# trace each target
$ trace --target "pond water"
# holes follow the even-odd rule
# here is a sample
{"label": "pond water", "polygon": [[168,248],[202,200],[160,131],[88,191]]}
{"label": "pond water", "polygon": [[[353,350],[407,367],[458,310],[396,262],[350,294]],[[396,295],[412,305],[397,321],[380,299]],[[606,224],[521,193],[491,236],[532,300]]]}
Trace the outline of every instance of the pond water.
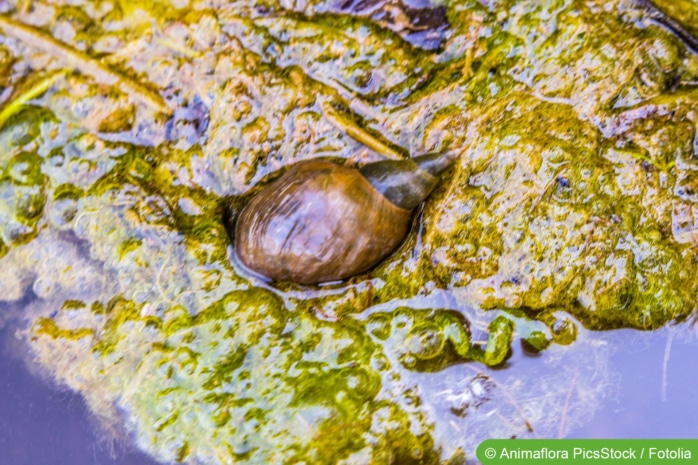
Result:
{"label": "pond water", "polygon": [[617,346],[617,351],[610,358],[609,369],[618,375],[618,390],[605,405],[588,423],[572,429],[568,437],[585,438],[698,438],[698,403],[695,399],[695,387],[698,380],[698,363],[695,359],[696,344],[694,336],[686,337],[687,327],[679,327],[648,333],[640,333],[627,330],[604,334],[603,338]]}
{"label": "pond water", "polygon": [[[687,333],[694,330],[683,325],[653,332],[627,330],[594,334],[599,339],[614,347],[608,361],[608,368],[614,380],[599,409],[580,424],[572,427],[564,437],[574,438],[698,438],[698,403],[695,399],[695,387],[698,382],[698,363],[695,359],[697,344],[694,336],[687,337]],[[14,339],[11,331],[0,331],[0,346],[4,347],[0,361],[0,438],[0,454],[6,464],[61,465],[153,465],[159,463],[134,448],[129,438],[109,438],[79,395],[30,373],[25,362],[9,349]],[[521,366],[537,362],[518,351],[513,360]]]}
{"label": "pond water", "polygon": [[[698,295],[698,103],[697,1],[631,0],[399,0],[161,0],[137,3],[121,0],[0,0],[0,388],[0,456],[18,463],[242,463],[455,464],[474,459],[476,445],[490,437],[688,437],[698,435],[695,398]],[[320,158],[352,168],[383,159],[443,151],[458,155],[427,198],[415,209],[411,229],[398,248],[371,269],[343,281],[316,285],[268,281],[238,263],[228,221],[256,192],[298,162]],[[372,235],[387,223],[377,215],[370,228],[351,221],[333,245]],[[367,219],[388,201],[374,198]],[[281,232],[314,230],[283,225]]]}
{"label": "pond water", "polygon": [[[157,463],[123,441],[116,442],[104,437],[99,423],[88,410],[79,394],[58,387],[30,373],[25,363],[5,349],[0,358],[0,441],[0,455],[4,464],[11,465],[31,464],[36,465],[153,465]],[[0,344],[7,345],[8,336],[4,330],[0,335]]]}

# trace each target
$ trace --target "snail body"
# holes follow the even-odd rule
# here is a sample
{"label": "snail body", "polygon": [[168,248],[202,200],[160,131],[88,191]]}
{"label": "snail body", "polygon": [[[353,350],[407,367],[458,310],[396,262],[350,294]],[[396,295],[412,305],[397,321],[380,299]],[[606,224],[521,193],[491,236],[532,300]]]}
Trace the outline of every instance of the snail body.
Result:
{"label": "snail body", "polygon": [[454,154],[431,154],[407,160],[387,160],[369,164],[359,169],[344,167],[324,160],[311,160],[298,163],[256,195],[242,210],[234,226],[235,250],[239,259],[246,267],[268,278],[307,284],[341,280],[368,270],[397,248],[408,233],[413,211],[435,188],[442,172],[453,162]]}

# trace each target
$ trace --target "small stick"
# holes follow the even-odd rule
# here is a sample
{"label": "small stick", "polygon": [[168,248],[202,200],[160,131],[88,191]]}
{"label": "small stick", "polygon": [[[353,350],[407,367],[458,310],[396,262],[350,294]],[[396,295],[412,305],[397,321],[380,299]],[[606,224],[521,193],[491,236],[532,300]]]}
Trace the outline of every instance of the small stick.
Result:
{"label": "small stick", "polygon": [[13,20],[4,15],[0,15],[0,28],[7,34],[19,40],[37,48],[59,59],[84,74],[90,76],[102,84],[116,86],[137,101],[167,115],[171,115],[173,112],[162,97],[158,93],[151,90],[134,80],[118,73],[86,54],[58,41],[47,33]]}
{"label": "small stick", "polygon": [[204,55],[200,52],[178,44],[173,40],[167,37],[163,36],[164,37],[157,37],[155,40],[156,43],[168,49],[185,56],[186,57],[192,59],[200,58]]}
{"label": "small stick", "polygon": [[389,146],[385,143],[361,128],[347,117],[343,115],[338,111],[327,101],[322,101],[321,106],[323,112],[327,118],[336,128],[341,130],[357,141],[376,152],[396,160],[401,160],[406,158],[405,154],[400,153]]}
{"label": "small stick", "polygon": [[666,343],[662,369],[662,388],[661,397],[663,402],[667,402],[667,393],[668,381],[667,379],[668,365],[670,358],[671,347],[673,341],[674,331],[670,330]]}
{"label": "small stick", "polygon": [[566,420],[566,416],[569,409],[569,405],[572,393],[576,384],[577,374],[578,376],[578,368],[575,368],[574,374],[568,390],[566,398],[561,417],[560,425],[558,431],[558,439],[564,437],[564,428]]}
{"label": "small stick", "polygon": [[23,90],[14,98],[5,105],[0,112],[0,128],[4,125],[7,120],[16,113],[31,100],[40,96],[56,83],[55,82],[69,73],[71,69],[61,69],[49,73],[31,84],[27,89]]}
{"label": "small stick", "polygon": [[529,209],[528,213],[532,214],[539,204],[543,199],[552,185],[554,184],[560,175],[564,173],[567,169],[566,165],[567,165],[571,162],[567,161],[561,164],[561,168],[555,173],[544,187],[539,195],[534,201]]}
{"label": "small stick", "polygon": [[493,377],[489,374],[478,370],[472,367],[467,364],[463,365],[478,375],[483,375],[491,380],[500,388],[502,392],[509,402],[514,408],[520,417],[523,421],[526,428],[528,432],[535,434],[533,427],[525,415],[522,408],[508,390],[500,383]]}

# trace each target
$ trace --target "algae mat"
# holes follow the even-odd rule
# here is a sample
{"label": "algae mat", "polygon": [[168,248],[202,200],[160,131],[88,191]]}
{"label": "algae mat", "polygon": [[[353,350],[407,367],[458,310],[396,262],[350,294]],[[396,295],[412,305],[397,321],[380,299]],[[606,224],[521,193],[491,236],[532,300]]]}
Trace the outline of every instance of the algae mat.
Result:
{"label": "algae mat", "polygon": [[[463,463],[486,437],[553,437],[588,419],[614,387],[607,365],[609,350],[590,330],[653,329],[693,320],[697,299],[698,145],[695,106],[698,101],[698,60],[688,25],[698,12],[696,3],[658,5],[667,17],[644,1],[521,1],[393,2],[172,0],[151,2],[18,0],[0,3],[0,253],[0,324],[12,327],[31,361],[51,379],[82,394],[107,431],[127,435],[156,460],[197,464],[260,463]],[[353,166],[379,159],[450,149],[463,150],[458,162],[415,217],[412,233],[398,251],[370,272],[341,283],[310,287],[261,281],[237,266],[224,225],[224,210],[298,160],[322,157]],[[534,364],[508,358],[512,350],[539,355]]]}

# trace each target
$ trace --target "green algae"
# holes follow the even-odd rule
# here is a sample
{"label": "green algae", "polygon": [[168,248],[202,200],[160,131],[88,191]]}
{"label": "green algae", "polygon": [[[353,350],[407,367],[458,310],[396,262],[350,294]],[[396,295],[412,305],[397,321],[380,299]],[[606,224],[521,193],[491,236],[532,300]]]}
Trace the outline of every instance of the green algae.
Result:
{"label": "green algae", "polygon": [[[21,316],[23,337],[37,362],[60,383],[79,391],[107,429],[130,433],[140,448],[165,463],[462,463],[481,438],[559,434],[560,424],[545,419],[574,416],[563,406],[575,379],[585,411],[592,412],[606,384],[603,350],[589,341],[585,329],[658,328],[694,314],[697,290],[695,156],[698,59],[681,40],[627,2],[455,2],[445,7],[451,31],[438,50],[422,50],[366,16],[332,12],[328,2],[156,2],[136,6],[128,2],[36,2],[41,22],[23,7],[5,12],[3,25],[31,24],[44,47],[6,36],[0,51],[0,80],[27,93],[5,103],[6,120],[0,129],[0,301],[34,300]],[[342,283],[316,287],[264,282],[241,268],[231,254],[223,211],[296,161],[322,156],[354,165],[384,157],[463,147],[463,155],[415,217],[411,234],[396,253],[370,272]],[[520,372],[509,358],[518,344],[544,357],[554,371],[536,376]],[[50,63],[49,70],[71,65],[83,73],[32,75]],[[172,119],[155,116],[148,105],[175,109]]]}
{"label": "green algae", "polygon": [[367,330],[372,337],[382,342],[383,346],[397,358],[403,366],[411,370],[422,371],[439,371],[452,364],[475,360],[490,366],[501,365],[507,357],[510,347],[514,326],[511,320],[501,315],[496,317],[490,324],[488,341],[485,349],[471,343],[470,329],[459,313],[441,309],[436,310],[399,308],[389,313],[378,312],[371,314],[367,321]]}

